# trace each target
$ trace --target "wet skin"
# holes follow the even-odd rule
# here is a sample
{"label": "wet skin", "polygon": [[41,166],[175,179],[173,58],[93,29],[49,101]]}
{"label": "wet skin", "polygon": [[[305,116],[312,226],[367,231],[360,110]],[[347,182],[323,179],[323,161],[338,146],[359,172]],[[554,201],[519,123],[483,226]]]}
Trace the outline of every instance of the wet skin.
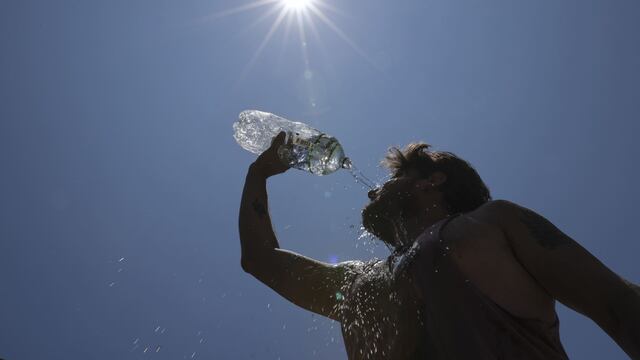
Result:
{"label": "wet skin", "polygon": [[362,209],[362,220],[364,228],[386,243],[395,247],[403,244],[412,243],[426,228],[450,215],[443,199],[443,194],[436,188],[446,180],[446,175],[438,171],[427,178],[420,178],[418,172],[410,169],[404,173],[393,177],[380,188],[369,191],[368,195],[370,202]]}
{"label": "wet skin", "polygon": [[409,189],[414,180],[410,178],[398,178],[386,182],[383,187],[369,192],[368,195],[371,201],[362,209],[362,220],[364,228],[377,237],[392,245],[397,245],[402,235],[402,231],[401,227],[403,214],[403,209],[408,208],[408,205],[411,201],[411,193]]}
{"label": "wet skin", "polygon": [[[491,207],[481,207],[475,211],[462,215],[450,222],[444,230],[442,236],[447,238],[452,249],[452,255],[463,274],[491,299],[517,316],[539,319],[550,322],[555,320],[554,300],[527,273],[515,259],[508,246],[507,240],[497,224],[490,223],[496,214],[491,214]],[[392,245],[408,241],[412,242],[419,236],[411,233],[411,228],[423,229],[448,216],[441,210],[444,206],[434,199],[441,199],[441,195],[433,196],[438,192],[427,185],[427,192],[422,195],[420,186],[416,186],[419,178],[409,175],[391,179],[380,188],[369,192],[370,201],[362,211],[363,225],[368,231]],[[424,220],[423,226],[412,227],[406,224],[418,224],[419,218]],[[427,213],[432,220],[427,220]]]}
{"label": "wet skin", "polygon": [[[615,274],[586,250],[543,217],[533,211],[507,201],[500,200],[489,202],[452,220],[441,234],[451,245],[454,258],[464,275],[492,300],[516,316],[548,321],[554,313],[553,304],[557,300],[590,318],[609,334],[632,359],[640,359],[640,293],[637,286]],[[281,135],[250,167],[245,181],[240,208],[239,225],[242,255],[241,264],[245,271],[293,303],[310,311],[341,321],[339,314],[335,311],[340,300],[334,295],[347,286],[348,262],[329,264],[281,248],[272,227],[269,214],[266,186],[267,178],[285,172],[288,168],[279,162],[276,151],[285,138]],[[381,190],[371,193],[372,200],[363,210],[363,223],[367,229],[389,243],[401,241],[414,241],[426,228],[450,215],[442,194],[436,188],[447,179],[435,173],[431,178],[423,179],[408,173],[386,183]]]}

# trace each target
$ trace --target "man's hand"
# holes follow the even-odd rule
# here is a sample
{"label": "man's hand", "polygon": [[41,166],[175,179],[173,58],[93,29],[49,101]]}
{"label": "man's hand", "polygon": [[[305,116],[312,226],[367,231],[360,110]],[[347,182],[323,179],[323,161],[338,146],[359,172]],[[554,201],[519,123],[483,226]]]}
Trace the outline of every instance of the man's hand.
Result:
{"label": "man's hand", "polygon": [[281,160],[278,155],[278,150],[280,146],[284,144],[286,133],[281,131],[272,141],[271,146],[260,155],[255,162],[251,165],[252,169],[265,178],[271,177],[271,176],[283,173],[289,169],[290,167]]}

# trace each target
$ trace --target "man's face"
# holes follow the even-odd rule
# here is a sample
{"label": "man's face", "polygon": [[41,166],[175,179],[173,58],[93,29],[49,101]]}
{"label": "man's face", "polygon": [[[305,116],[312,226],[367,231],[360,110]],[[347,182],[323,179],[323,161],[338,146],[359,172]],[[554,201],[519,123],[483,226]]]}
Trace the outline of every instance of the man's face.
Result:
{"label": "man's face", "polygon": [[403,226],[403,221],[409,216],[417,210],[417,202],[415,188],[415,184],[418,179],[415,174],[409,173],[404,175],[393,177],[380,188],[370,191],[368,194],[370,201],[362,211],[362,217],[363,225],[365,229],[385,242],[390,244],[395,245],[400,241],[399,237],[402,236]]}

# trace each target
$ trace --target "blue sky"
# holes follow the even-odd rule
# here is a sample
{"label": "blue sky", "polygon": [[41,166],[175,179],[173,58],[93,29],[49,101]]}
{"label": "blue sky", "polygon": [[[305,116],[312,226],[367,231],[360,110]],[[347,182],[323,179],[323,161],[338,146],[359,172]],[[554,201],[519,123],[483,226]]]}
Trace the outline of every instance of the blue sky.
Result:
{"label": "blue sky", "polygon": [[[221,16],[215,15],[251,1],[5,1],[0,4],[0,287],[0,357],[8,359],[313,359],[346,359],[338,324],[295,307],[241,270],[237,217],[244,175],[254,156],[234,143],[231,125],[241,110],[255,108],[308,123],[337,137],[353,160],[369,177],[381,181],[386,173],[377,165],[388,147],[420,139],[465,158],[475,166],[497,199],[509,199],[543,214],[619,274],[639,284],[637,218],[639,201],[636,136],[639,132],[640,5],[632,1],[434,1],[325,0],[324,14],[340,29],[340,34],[314,15],[315,31],[305,19],[305,45],[296,26],[279,28],[251,62],[278,14],[274,14],[253,25],[272,5]],[[386,247],[356,240],[360,213],[367,194],[344,171],[320,178],[294,169],[269,181],[271,215],[282,247],[325,261],[385,257]],[[624,353],[593,322],[559,305],[562,340],[570,357],[578,359],[626,359]]]}

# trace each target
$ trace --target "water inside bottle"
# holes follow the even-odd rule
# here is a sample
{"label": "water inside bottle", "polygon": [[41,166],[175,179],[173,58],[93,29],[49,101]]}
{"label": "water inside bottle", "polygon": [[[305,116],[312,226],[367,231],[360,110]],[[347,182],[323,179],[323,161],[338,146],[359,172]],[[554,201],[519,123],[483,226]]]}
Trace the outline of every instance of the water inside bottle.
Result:
{"label": "water inside bottle", "polygon": [[348,160],[345,156],[343,148],[336,138],[323,134],[307,138],[297,138],[293,141],[289,142],[278,149],[278,154],[285,163],[292,167],[310,172],[316,175],[325,175],[330,174],[342,168],[350,169]]}

